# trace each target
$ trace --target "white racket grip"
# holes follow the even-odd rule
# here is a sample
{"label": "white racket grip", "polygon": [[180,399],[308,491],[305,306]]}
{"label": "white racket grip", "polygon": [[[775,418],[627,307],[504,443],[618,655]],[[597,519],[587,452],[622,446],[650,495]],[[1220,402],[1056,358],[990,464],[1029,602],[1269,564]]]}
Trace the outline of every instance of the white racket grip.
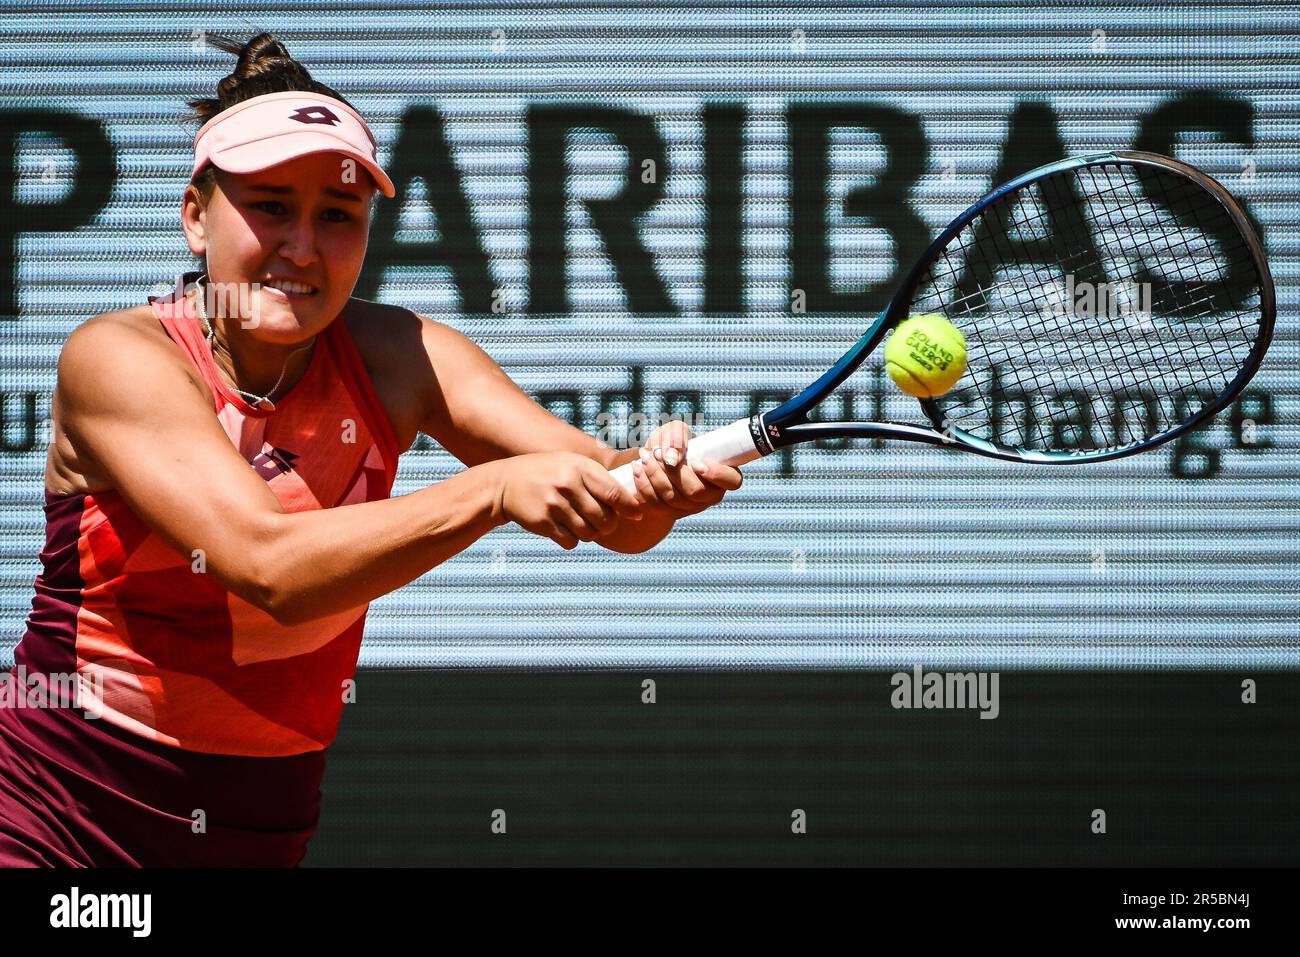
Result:
{"label": "white racket grip", "polygon": [[[760,458],[762,454],[755,445],[750,429],[749,418],[745,418],[718,429],[693,438],[687,444],[686,459],[690,464],[703,459],[732,466],[740,465]],[[634,459],[610,472],[622,486],[635,495],[637,491],[633,469]]]}

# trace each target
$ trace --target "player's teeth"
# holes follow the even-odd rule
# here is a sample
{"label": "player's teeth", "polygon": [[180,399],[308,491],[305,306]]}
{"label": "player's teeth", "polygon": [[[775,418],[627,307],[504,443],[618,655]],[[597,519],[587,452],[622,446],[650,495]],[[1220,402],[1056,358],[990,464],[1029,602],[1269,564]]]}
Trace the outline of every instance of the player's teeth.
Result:
{"label": "player's teeth", "polygon": [[295,283],[280,281],[276,281],[266,284],[272,287],[286,292],[303,294],[310,293],[314,291],[313,287]]}

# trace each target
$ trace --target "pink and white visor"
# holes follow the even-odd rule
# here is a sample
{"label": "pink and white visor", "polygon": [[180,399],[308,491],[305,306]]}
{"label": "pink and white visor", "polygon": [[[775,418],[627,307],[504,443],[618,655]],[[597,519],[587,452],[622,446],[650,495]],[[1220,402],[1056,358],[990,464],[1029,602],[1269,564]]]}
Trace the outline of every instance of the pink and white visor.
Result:
{"label": "pink and white visor", "polygon": [[205,123],[196,135],[194,143],[195,155],[191,180],[210,162],[220,169],[234,173],[249,173],[263,170],[304,155],[333,151],[352,157],[371,174],[383,194],[390,199],[396,195],[393,183],[377,161],[376,142],[364,120],[355,110],[335,98],[303,91],[288,91],[261,95],[236,104]]}

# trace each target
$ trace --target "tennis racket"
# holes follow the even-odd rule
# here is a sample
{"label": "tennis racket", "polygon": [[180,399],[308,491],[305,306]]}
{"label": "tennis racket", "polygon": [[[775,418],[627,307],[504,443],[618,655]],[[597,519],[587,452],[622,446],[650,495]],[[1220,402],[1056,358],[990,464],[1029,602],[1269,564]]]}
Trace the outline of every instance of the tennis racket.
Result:
{"label": "tennis racket", "polygon": [[[1073,157],[1028,172],[992,191],[950,223],[906,276],[888,306],[852,347],[821,377],[781,406],[690,439],[685,458],[739,465],[801,442],[844,437],[917,441],[1017,463],[1070,464],[1111,460],[1151,449],[1205,423],[1231,403],[1257,371],[1271,339],[1275,315],[1274,288],[1260,240],[1244,210],[1219,183],[1187,164],[1157,154],[1125,151]],[[950,393],[919,401],[924,422],[809,421],[809,414],[872,354],[897,324],[914,314],[942,314],[963,333],[967,346],[967,371]],[[612,471],[622,485],[636,493],[631,462]]]}

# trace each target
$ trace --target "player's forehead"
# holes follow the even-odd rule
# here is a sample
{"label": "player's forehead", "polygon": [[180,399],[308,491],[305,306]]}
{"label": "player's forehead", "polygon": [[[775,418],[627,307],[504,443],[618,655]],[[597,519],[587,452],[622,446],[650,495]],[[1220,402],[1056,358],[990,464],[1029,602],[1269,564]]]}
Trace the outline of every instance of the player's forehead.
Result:
{"label": "player's forehead", "polygon": [[316,198],[337,201],[361,207],[376,193],[374,181],[366,170],[341,166],[347,160],[336,153],[322,153],[297,158],[267,169],[250,173],[235,173],[219,170],[216,176],[224,191],[232,195],[264,195],[269,197]]}

